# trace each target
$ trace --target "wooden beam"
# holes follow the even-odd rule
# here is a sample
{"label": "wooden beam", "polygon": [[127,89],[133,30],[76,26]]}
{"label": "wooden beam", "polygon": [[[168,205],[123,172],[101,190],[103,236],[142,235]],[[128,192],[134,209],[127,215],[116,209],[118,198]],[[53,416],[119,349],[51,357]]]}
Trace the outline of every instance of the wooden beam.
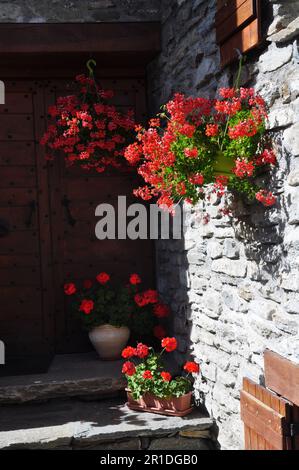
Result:
{"label": "wooden beam", "polygon": [[0,54],[16,53],[20,54],[33,53],[59,53],[88,52],[92,53],[135,52],[154,52],[158,53],[160,50],[160,23],[101,23],[33,24],[4,24],[0,25]]}
{"label": "wooden beam", "polygon": [[264,354],[265,383],[267,387],[296,405],[299,406],[299,365],[267,349]]}

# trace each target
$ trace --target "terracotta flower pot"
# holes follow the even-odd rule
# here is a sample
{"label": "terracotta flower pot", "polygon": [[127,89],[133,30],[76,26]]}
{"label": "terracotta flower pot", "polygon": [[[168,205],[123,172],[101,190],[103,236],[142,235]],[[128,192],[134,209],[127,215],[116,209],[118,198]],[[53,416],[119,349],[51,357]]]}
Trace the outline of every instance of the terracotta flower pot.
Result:
{"label": "terracotta flower pot", "polygon": [[128,327],[115,327],[109,324],[105,324],[94,328],[89,332],[89,338],[91,342],[98,354],[101,359],[106,360],[115,360],[121,358],[121,352],[126,345],[128,341],[130,335],[130,331]]}
{"label": "terracotta flower pot", "polygon": [[192,411],[191,401],[192,395],[192,391],[178,398],[176,397],[171,397],[167,399],[157,397],[147,392],[144,396],[137,400],[134,400],[130,391],[127,388],[127,396],[128,400],[127,405],[131,409],[156,413],[166,415],[180,416],[184,416]]}
{"label": "terracotta flower pot", "polygon": [[223,175],[224,176],[228,176],[226,177],[233,175],[232,169],[234,168],[235,164],[234,160],[225,156],[224,155],[221,151],[218,151],[215,157],[214,166],[214,175],[217,176]]}

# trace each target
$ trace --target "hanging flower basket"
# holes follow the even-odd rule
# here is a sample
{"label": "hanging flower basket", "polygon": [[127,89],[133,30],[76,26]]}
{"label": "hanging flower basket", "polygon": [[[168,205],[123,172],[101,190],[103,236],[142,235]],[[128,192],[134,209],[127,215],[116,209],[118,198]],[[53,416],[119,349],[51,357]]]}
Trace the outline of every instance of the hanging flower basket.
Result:
{"label": "hanging flower basket", "polygon": [[58,98],[56,104],[50,107],[48,111],[51,121],[40,143],[45,146],[47,154],[46,159],[51,159],[63,156],[67,166],[78,165],[85,170],[95,169],[98,173],[104,172],[107,167],[121,168],[124,164],[123,156],[125,147],[132,141],[134,125],[133,111],[129,111],[125,114],[118,112],[115,106],[110,103],[113,94],[113,90],[103,90],[96,82],[89,62],[96,63],[92,60],[87,63],[90,71],[89,76],[79,75],[75,79],[77,91],[71,95]]}
{"label": "hanging flower basket", "polygon": [[182,200],[194,204],[210,194],[211,188],[220,196],[228,191],[249,201],[257,200],[266,206],[274,205],[276,197],[266,189],[257,185],[255,178],[260,172],[267,173],[277,163],[270,140],[266,133],[266,124],[267,114],[264,100],[251,88],[222,88],[220,92],[221,98],[216,100],[188,97],[178,93],[164,106],[164,111],[150,121],[147,129],[139,127],[135,142],[126,149],[125,156],[129,163],[136,166],[146,185],[135,190],[134,194],[146,200],[157,198],[157,204],[171,211],[176,203]]}

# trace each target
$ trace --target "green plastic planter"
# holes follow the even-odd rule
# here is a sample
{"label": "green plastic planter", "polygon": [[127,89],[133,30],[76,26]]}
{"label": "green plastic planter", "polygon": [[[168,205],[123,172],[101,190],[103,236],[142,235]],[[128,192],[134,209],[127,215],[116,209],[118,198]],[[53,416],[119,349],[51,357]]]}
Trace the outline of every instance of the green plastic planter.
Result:
{"label": "green plastic planter", "polygon": [[233,169],[235,165],[234,160],[225,156],[222,152],[218,152],[216,155],[214,165],[214,175],[217,176],[222,175],[226,176],[230,176],[233,175],[232,169]]}

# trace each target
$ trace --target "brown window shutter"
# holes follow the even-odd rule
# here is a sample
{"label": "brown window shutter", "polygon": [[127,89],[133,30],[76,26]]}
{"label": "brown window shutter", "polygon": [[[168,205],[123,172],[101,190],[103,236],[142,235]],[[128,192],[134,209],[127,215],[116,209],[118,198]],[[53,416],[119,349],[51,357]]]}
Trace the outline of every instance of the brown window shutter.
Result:
{"label": "brown window shutter", "polygon": [[236,50],[237,48],[241,53],[245,53],[258,45],[261,41],[261,23],[260,0],[217,0],[216,27],[216,35],[217,43],[220,47],[221,59],[221,65],[224,66],[230,63],[238,57]]}

